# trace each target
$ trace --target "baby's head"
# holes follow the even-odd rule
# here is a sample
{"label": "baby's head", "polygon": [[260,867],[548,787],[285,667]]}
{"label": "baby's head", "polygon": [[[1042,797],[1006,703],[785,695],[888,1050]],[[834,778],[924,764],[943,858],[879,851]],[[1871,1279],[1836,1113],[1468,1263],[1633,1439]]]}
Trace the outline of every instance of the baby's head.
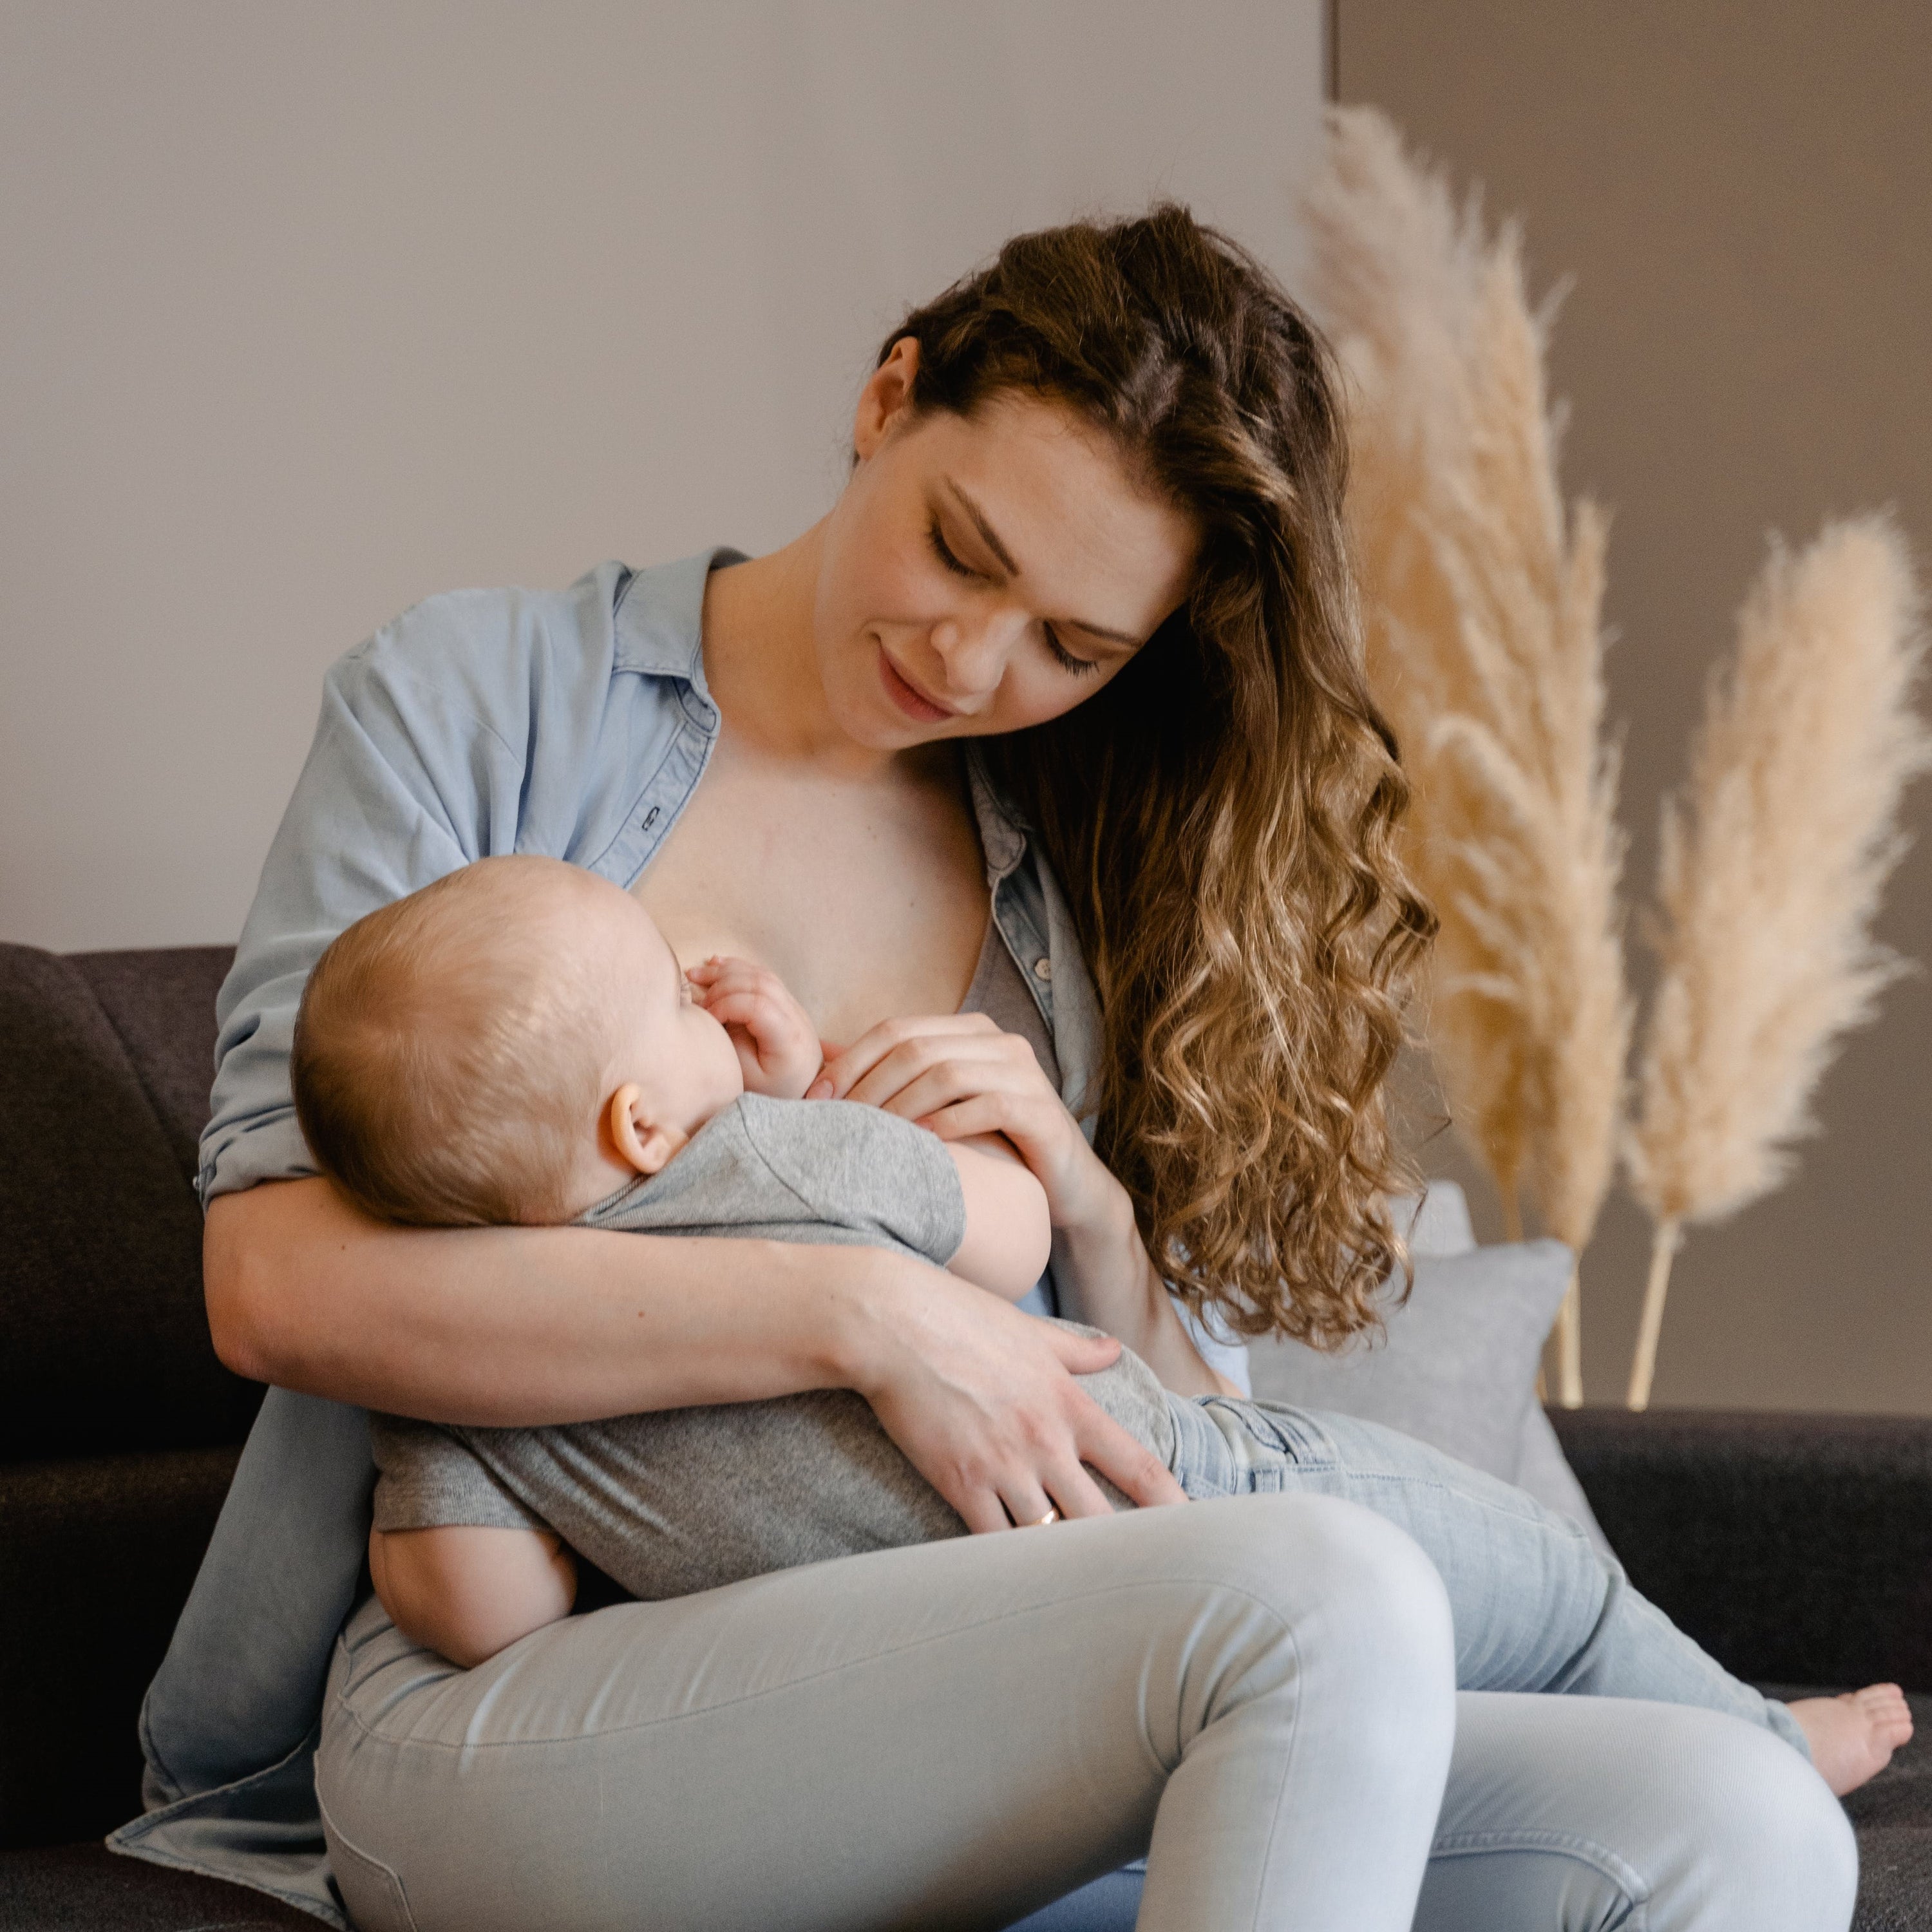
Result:
{"label": "baby's head", "polygon": [[358,921],[331,944],[309,976],[296,1022],[290,1070],[297,1117],[319,1166],[360,1206],[383,1220],[431,1225],[562,1222],[613,1191],[632,1172],[656,1172],[704,1122],[742,1091],[742,1070],[726,1030],[700,1005],[657,926],[631,895],[582,868],[542,856],[507,856],[479,861]]}

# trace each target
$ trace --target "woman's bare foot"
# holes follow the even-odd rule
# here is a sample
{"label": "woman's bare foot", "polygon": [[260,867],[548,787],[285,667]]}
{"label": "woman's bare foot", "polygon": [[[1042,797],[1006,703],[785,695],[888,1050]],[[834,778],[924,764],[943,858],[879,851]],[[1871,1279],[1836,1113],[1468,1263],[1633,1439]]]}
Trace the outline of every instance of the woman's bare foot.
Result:
{"label": "woman's bare foot", "polygon": [[1895,1684],[1880,1684],[1837,1696],[1799,1700],[1787,1706],[1807,1738],[1815,1767],[1834,1794],[1843,1796],[1856,1789],[1886,1766],[1894,1750],[1912,1737],[1913,1726],[1904,1694]]}

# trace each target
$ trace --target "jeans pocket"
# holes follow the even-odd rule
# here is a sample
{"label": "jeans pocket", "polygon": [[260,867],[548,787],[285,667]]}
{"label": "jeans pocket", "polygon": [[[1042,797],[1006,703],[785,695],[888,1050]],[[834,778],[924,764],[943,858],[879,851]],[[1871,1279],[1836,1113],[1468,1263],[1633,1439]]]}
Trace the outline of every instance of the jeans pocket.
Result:
{"label": "jeans pocket", "polygon": [[332,1872],[356,1932],[418,1932],[403,1882],[394,1870],[357,1848],[334,1828],[325,1808],[322,1817]]}
{"label": "jeans pocket", "polygon": [[1202,1407],[1216,1412],[1216,1423],[1224,1432],[1236,1430],[1271,1459],[1276,1457],[1300,1472],[1332,1467],[1338,1460],[1336,1446],[1310,1412],[1261,1399],[1210,1396],[1199,1399]]}

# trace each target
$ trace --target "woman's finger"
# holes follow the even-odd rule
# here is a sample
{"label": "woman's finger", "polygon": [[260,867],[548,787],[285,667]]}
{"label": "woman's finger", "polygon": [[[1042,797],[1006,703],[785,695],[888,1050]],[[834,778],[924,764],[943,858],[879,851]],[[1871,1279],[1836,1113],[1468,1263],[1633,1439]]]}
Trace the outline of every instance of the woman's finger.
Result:
{"label": "woman's finger", "polygon": [[1165,1463],[1095,1404],[1090,1417],[1077,1435],[1080,1457],[1140,1506],[1153,1507],[1186,1502],[1186,1493]]}
{"label": "woman's finger", "polygon": [[1058,1511],[1058,1505],[1048,1498],[1046,1490],[1039,1480],[1029,1474],[1018,1476],[1000,1487],[1000,1498],[1007,1516],[1015,1528],[1046,1527],[1044,1520]]}
{"label": "woman's finger", "polygon": [[1046,1486],[1061,1515],[1067,1519],[1113,1514],[1114,1507],[1083,1465],[1076,1462],[1046,1478]]}
{"label": "woman's finger", "polygon": [[968,1141],[980,1136],[1004,1135],[1018,1151],[1028,1136],[1003,1096],[976,1096],[928,1114],[911,1116],[916,1124],[947,1142]]}
{"label": "woman's finger", "polygon": [[1124,1346],[1117,1337],[1102,1334],[1084,1335],[1061,1324],[1043,1324],[1045,1338],[1069,1373],[1076,1376],[1096,1372],[1112,1365],[1118,1358]]}
{"label": "woman's finger", "polygon": [[892,1052],[849,1087],[844,1097],[895,1112],[904,1111],[896,1103],[908,1088],[922,1077],[936,1076],[953,1084],[948,1099],[991,1087],[1018,1090],[1036,1090],[1042,1096],[1052,1093],[1029,1048],[1014,1036],[996,1034],[973,1036],[930,1036],[908,1042]]}
{"label": "woman's finger", "polygon": [[966,1523],[969,1533],[977,1535],[1009,1529],[1012,1525],[998,1492],[989,1488],[945,1496],[945,1498]]}
{"label": "woman's finger", "polygon": [[890,1054],[923,1038],[997,1036],[1000,1030],[985,1015],[975,1013],[892,1019],[874,1025],[828,1063],[824,1075],[809,1097],[850,1097],[852,1088]]}
{"label": "woman's finger", "polygon": [[851,1097],[877,1106],[903,1119],[920,1120],[954,1103],[980,1096],[1005,1103],[1010,1107],[1024,1107],[1026,1100],[1014,1090],[1010,1076],[1003,1067],[964,1063],[948,1058],[918,1072],[893,1093],[876,1100],[866,1094],[864,1082]]}

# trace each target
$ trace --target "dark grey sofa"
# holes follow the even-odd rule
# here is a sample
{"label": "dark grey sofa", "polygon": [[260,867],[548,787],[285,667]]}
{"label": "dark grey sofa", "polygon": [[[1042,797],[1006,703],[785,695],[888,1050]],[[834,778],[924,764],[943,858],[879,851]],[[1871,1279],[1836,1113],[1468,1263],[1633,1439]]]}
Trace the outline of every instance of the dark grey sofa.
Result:
{"label": "dark grey sofa", "polygon": [[[139,1808],[135,1715],[209,1533],[260,1391],[225,1372],[210,1349],[199,1289],[200,1214],[190,1187],[212,1060],[214,997],[230,958],[225,948],[70,956],[0,946],[0,1932],[206,1932],[315,1924],[264,1895],[109,1855],[98,1838]],[[1587,1412],[1556,1418],[1571,1461],[1636,1582],[1735,1671],[1762,1682],[1842,1685],[1891,1676],[1924,1694],[1919,1721],[1932,1732],[1932,1421]],[[1864,1858],[1860,1932],[1932,1931],[1932,1738],[1852,1801]]]}

